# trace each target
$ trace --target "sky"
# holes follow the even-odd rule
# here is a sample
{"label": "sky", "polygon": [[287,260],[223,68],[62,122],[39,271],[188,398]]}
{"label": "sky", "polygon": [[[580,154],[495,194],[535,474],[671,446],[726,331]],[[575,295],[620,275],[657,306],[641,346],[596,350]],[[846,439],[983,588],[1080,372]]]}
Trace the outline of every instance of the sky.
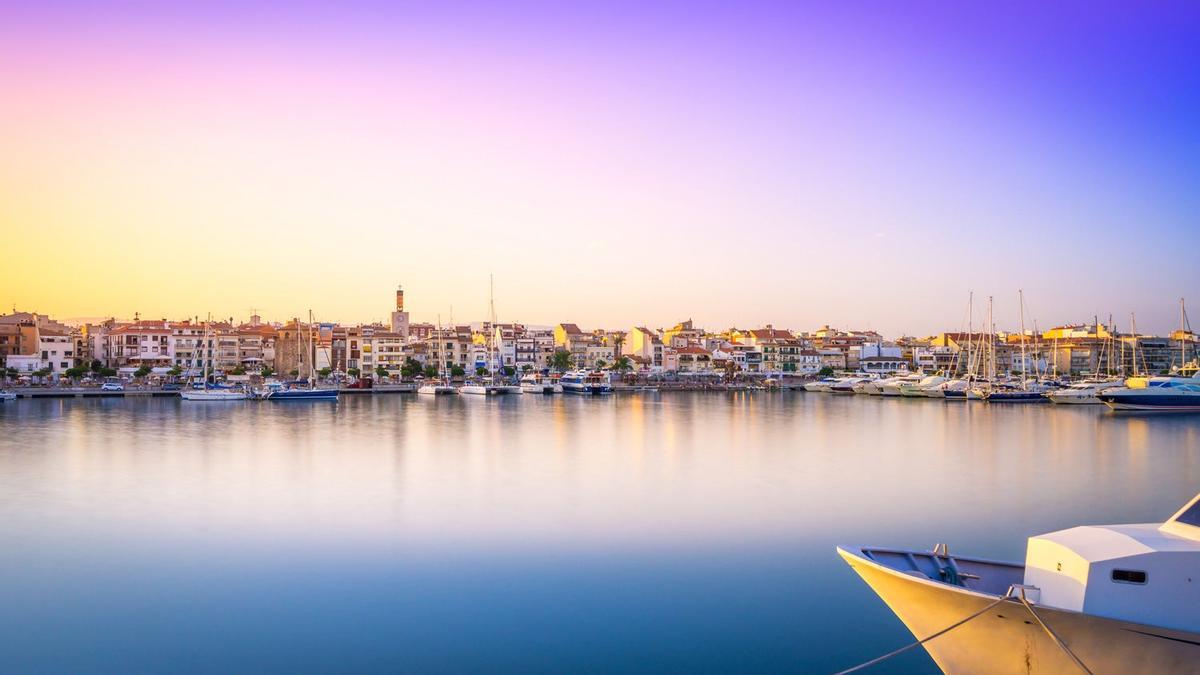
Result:
{"label": "sky", "polygon": [[796,2],[410,3],[219,2],[2,3],[0,14],[0,307],[77,317],[248,316],[252,309],[277,320],[314,311],[319,319],[353,322],[386,318],[401,282],[415,321],[484,319],[493,274],[498,319],[614,328],[669,325],[689,317],[710,328],[771,324],[804,330],[829,325],[920,335],[964,326],[969,291],[979,318],[990,294],[1000,327],[1018,327],[1018,289],[1024,289],[1027,321],[1046,326],[1113,314],[1121,326],[1136,311],[1139,329],[1164,332],[1178,325],[1178,298],[1200,298],[1200,267],[1195,261],[1200,203],[1200,6],[1195,3],[800,3]]}

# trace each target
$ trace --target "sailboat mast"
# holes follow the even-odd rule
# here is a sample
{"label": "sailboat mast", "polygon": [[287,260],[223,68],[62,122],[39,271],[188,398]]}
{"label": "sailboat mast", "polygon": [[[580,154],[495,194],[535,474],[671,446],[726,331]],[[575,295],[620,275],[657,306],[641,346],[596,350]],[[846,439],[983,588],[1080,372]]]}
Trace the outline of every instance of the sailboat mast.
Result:
{"label": "sailboat mast", "polygon": [[968,314],[968,329],[967,352],[967,372],[968,380],[970,379],[970,375],[973,371],[973,356],[971,347],[973,340],[973,291],[969,291]]}
{"label": "sailboat mast", "polygon": [[993,296],[988,296],[988,346],[990,358],[988,365],[988,369],[989,381],[994,381],[996,376],[995,330],[993,316]]}
{"label": "sailboat mast", "polygon": [[209,352],[211,320],[211,313],[209,313],[205,323],[205,329],[203,339],[204,344],[202,348],[201,354],[203,365],[203,390],[207,392],[208,384],[209,358],[211,358],[211,350]]}
{"label": "sailboat mast", "polygon": [[313,339],[313,314],[310,308],[309,313],[308,338],[309,362],[309,382],[310,390],[315,388],[315,349]]}
{"label": "sailboat mast", "polygon": [[1022,390],[1026,389],[1027,367],[1027,363],[1025,337],[1024,312],[1023,299],[1023,290],[1019,289],[1019,305],[1020,317],[1021,339],[1021,356]]}

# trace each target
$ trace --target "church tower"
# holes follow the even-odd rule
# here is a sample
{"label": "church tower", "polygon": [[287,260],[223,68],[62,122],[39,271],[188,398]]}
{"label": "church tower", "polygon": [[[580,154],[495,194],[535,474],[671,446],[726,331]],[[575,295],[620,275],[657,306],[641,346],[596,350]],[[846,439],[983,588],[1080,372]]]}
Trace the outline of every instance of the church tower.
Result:
{"label": "church tower", "polygon": [[409,315],[404,308],[404,293],[402,286],[398,286],[396,292],[396,307],[391,316],[391,332],[401,334],[406,341],[409,336]]}

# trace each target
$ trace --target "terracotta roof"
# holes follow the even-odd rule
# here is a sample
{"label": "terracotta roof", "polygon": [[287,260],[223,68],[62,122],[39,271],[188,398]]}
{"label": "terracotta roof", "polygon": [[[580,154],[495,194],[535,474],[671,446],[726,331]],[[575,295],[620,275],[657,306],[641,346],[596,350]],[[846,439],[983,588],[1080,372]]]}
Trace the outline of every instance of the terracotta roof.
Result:
{"label": "terracotta roof", "polygon": [[576,324],[570,323],[559,324],[563,331],[569,334],[582,334],[583,332]]}
{"label": "terracotta roof", "polygon": [[794,339],[794,337],[789,331],[778,329],[769,328],[751,330],[750,335],[756,339]]}
{"label": "terracotta roof", "polygon": [[688,354],[697,355],[701,354],[706,355],[712,355],[709,351],[701,347],[693,346],[687,346],[683,347],[680,347],[675,350],[677,354]]}

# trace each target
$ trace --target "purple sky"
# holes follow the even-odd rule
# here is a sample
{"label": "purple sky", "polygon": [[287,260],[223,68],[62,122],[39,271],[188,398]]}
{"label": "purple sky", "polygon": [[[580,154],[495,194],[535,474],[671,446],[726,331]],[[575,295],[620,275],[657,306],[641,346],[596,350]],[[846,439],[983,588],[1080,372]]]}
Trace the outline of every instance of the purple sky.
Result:
{"label": "purple sky", "polygon": [[[384,315],[393,284],[404,281],[418,319],[483,317],[489,272],[496,273],[501,319],[611,326],[670,323],[690,316],[712,327],[766,323],[810,329],[824,323],[912,333],[958,327],[968,290],[996,296],[998,323],[1015,325],[1018,287],[1041,325],[1137,311],[1140,327],[1163,331],[1177,324],[1177,299],[1200,289],[1200,267],[1192,261],[1200,199],[1200,7],[1194,4],[955,7],[909,3],[510,4],[207,3],[196,5],[34,3],[0,9],[0,145],[0,211],[12,250],[56,252],[21,256],[0,275],[0,303],[62,314],[244,314],[250,305],[286,317],[312,307],[327,318],[362,321]],[[205,285],[178,273],[188,260],[217,264],[223,274]]]}

